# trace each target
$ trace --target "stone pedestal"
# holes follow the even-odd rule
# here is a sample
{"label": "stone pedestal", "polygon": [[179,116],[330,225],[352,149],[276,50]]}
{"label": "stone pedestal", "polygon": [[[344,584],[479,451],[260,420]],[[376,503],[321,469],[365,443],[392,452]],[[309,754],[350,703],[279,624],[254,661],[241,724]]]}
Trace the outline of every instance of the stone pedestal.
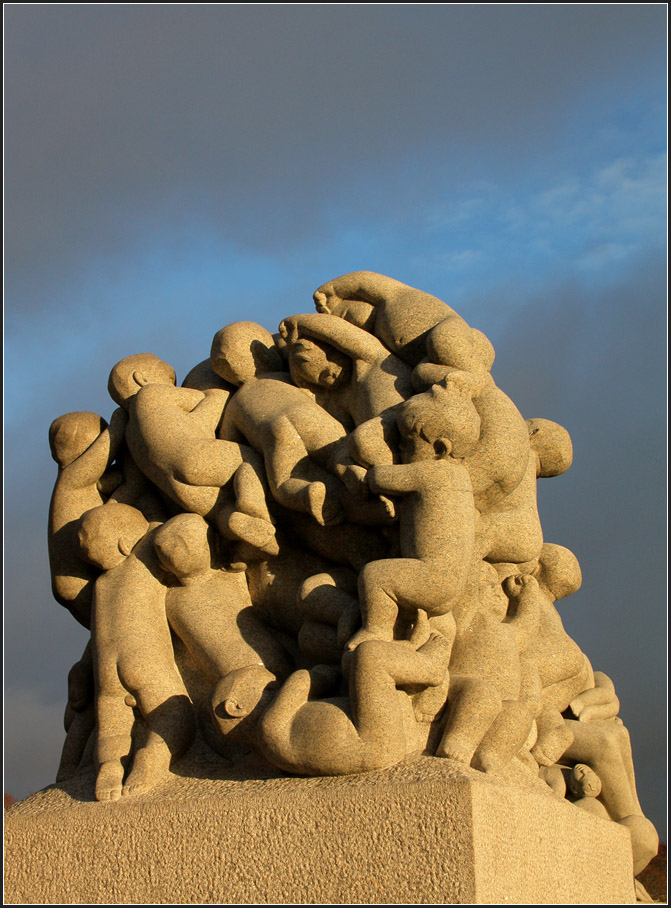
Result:
{"label": "stone pedestal", "polygon": [[68,784],[44,790],[6,810],[5,903],[634,903],[631,849],[628,832],[614,823],[591,816],[563,800],[532,778],[505,785],[446,760],[423,758],[391,769],[352,777],[299,779],[286,777],[258,762],[224,768],[222,763],[185,765],[151,793],[109,804],[92,802],[93,774],[84,774]]}

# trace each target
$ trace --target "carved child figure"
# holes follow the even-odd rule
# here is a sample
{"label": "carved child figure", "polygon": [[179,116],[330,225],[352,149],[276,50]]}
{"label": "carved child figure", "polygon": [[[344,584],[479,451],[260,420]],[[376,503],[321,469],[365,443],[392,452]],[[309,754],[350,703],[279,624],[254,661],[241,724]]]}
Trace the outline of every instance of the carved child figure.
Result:
{"label": "carved child figure", "polygon": [[52,495],[49,514],[49,552],[53,594],[57,601],[68,608],[76,619],[86,627],[90,627],[90,614],[93,583],[100,572],[82,558],[77,541],[77,522],[84,512],[102,504],[106,499],[100,487],[109,494],[111,490],[104,487],[104,478],[116,456],[123,441],[127,418],[123,409],[119,408],[114,412],[109,427],[103,418],[92,412],[75,412],[66,414],[54,420],[49,431],[49,439],[52,455],[60,467]]}
{"label": "carved child figure", "polygon": [[188,649],[201,672],[214,686],[233,672],[236,683],[229,691],[229,700],[239,702],[238,689],[259,683],[262,689],[270,682],[284,679],[293,667],[285,652],[254,612],[246,582],[240,573],[227,573],[217,567],[215,534],[204,519],[196,514],[181,514],[172,518],[155,531],[153,541],[161,566],[177,578],[180,584],[167,590],[166,609],[169,624]]}
{"label": "carved child figure", "polygon": [[[221,534],[229,539],[241,540],[259,553],[272,554],[277,552],[274,529],[267,509],[263,481],[263,467],[256,452],[245,446],[217,438],[215,434],[221,420],[223,403],[227,398],[226,392],[215,391],[209,394],[193,389],[176,387],[174,369],[152,354],[140,354],[125,358],[112,369],[109,381],[110,396],[128,410],[127,444],[135,461],[149,479],[185,510],[198,514],[215,523]],[[229,486],[232,479],[235,492],[234,504]]]}
{"label": "carved child figure", "polygon": [[[240,388],[230,400],[224,415],[223,430],[228,438],[242,438],[263,455],[270,488],[276,501],[287,508],[311,514],[320,525],[333,525],[347,518],[361,522],[376,523],[390,520],[385,506],[377,499],[368,502],[350,494],[338,476],[347,484],[353,464],[347,452],[346,434],[342,424],[316,403],[312,394],[293,385],[286,371],[281,371],[282,360],[274,345],[273,337],[262,326],[248,322],[238,322],[221,329],[213,339],[211,359],[213,371]],[[358,491],[356,479],[353,488]]]}
{"label": "carved child figure", "polygon": [[[84,513],[78,531],[81,549],[87,560],[103,572],[95,582],[92,615],[92,640],[98,727],[97,756],[99,767],[96,783],[96,800],[116,800],[122,795],[142,793],[164,778],[171,762],[185,752],[192,740],[195,728],[191,704],[174,659],[173,647],[165,611],[166,584],[171,576],[164,573],[156,556],[153,543],[156,527],[149,524],[137,509],[118,503],[109,503]],[[130,752],[135,705],[145,722],[144,737],[135,753],[130,771],[124,785],[124,763]]]}
{"label": "carved child figure", "polygon": [[288,678],[275,699],[260,717],[257,733],[257,743],[263,755],[271,762],[288,772],[307,775],[335,775],[362,772],[393,765],[413,753],[421,752],[426,746],[431,730],[431,721],[418,722],[414,714],[411,694],[396,687],[433,688],[443,685],[443,696],[437,712],[444,703],[451,641],[439,634],[430,632],[426,613],[420,610],[410,639],[401,641],[368,640],[360,645],[352,655],[349,676],[349,697],[327,696],[339,678],[338,670],[321,666],[296,672]]}
{"label": "carved child figure", "polygon": [[457,629],[450,666],[450,689],[448,717],[443,737],[436,751],[437,756],[451,758],[470,765],[476,755],[476,767],[486,772],[499,772],[521,749],[531,730],[534,717],[538,711],[540,690],[536,673],[521,658],[537,630],[539,617],[539,593],[537,580],[527,574],[508,577],[503,588],[494,567],[482,561],[478,595],[474,601],[463,600],[453,608]]}
{"label": "carved child figure", "polygon": [[565,631],[554,602],[577,591],[582,581],[580,567],[576,558],[567,548],[553,544],[543,544],[538,568],[534,572],[539,584],[540,619],[537,631],[526,650],[525,656],[533,666],[538,675],[541,687],[541,710],[537,718],[538,738],[531,751],[539,764],[549,766],[557,762],[572,741],[572,736],[561,714],[567,709],[574,698],[594,684],[592,670],[589,662],[578,646]]}
{"label": "carved child figure", "polygon": [[463,459],[473,450],[479,437],[480,420],[466,389],[449,381],[446,388],[437,386],[427,393],[413,397],[396,410],[403,463],[374,467],[368,473],[368,483],[374,492],[400,498],[397,508],[399,514],[401,558],[372,561],[365,566],[359,577],[359,593],[363,627],[346,646],[350,651],[367,639],[392,640],[398,612],[413,621],[419,608],[434,616],[445,614],[464,593],[474,554],[476,512],[473,503],[472,485]]}
{"label": "carved child figure", "polygon": [[561,762],[569,765],[586,764],[598,777],[601,783],[599,798],[611,819],[628,829],[631,836],[634,862],[634,876],[640,873],[657,853],[659,841],[654,825],[644,816],[637,794],[630,738],[626,728],[618,717],[619,703],[612,680],[602,672],[593,671],[594,684],[571,701],[569,713],[576,717],[565,720],[574,740],[562,755]]}
{"label": "carved child figure", "polygon": [[393,354],[375,337],[362,329],[333,315],[313,313],[293,316],[282,321],[279,331],[287,346],[291,375],[296,385],[313,389],[318,403],[350,429],[378,416],[400,404],[412,394],[411,370],[405,363]]}
{"label": "carved child figure", "polygon": [[[434,339],[432,354],[449,342],[451,363],[457,368],[468,369],[475,360],[488,362],[489,369],[494,359],[494,351],[488,339],[480,332],[469,327],[465,320],[440,299],[388,277],[372,272],[361,271],[343,275],[321,286],[314,294],[315,306],[319,312],[334,315],[371,332],[390,350],[405,362],[415,367],[427,354],[427,345]],[[434,363],[445,359],[433,359]]]}

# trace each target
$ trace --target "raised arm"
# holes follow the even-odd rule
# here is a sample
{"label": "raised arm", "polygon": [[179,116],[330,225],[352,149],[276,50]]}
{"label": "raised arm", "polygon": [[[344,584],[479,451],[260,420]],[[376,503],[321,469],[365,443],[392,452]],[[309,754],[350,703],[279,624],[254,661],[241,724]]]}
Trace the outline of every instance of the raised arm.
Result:
{"label": "raised arm", "polygon": [[520,574],[508,577],[504,585],[504,589],[511,602],[516,604],[515,614],[505,619],[506,624],[513,627],[515,631],[520,652],[524,652],[538,631],[540,615],[540,593],[538,583],[534,577]]}
{"label": "raised arm", "polygon": [[127,415],[125,410],[119,406],[113,413],[109,425],[87,449],[74,461],[66,467],[69,482],[75,487],[83,488],[97,483],[115,459],[124,437],[124,433],[127,422]]}
{"label": "raised arm", "polygon": [[436,297],[395,280],[372,272],[354,272],[340,277],[323,285],[315,292],[314,299],[319,313],[330,313],[371,330],[392,352],[411,365],[416,365],[427,353],[427,335],[437,325],[449,317],[463,321],[452,308]]}
{"label": "raised arm", "polygon": [[211,389],[204,392],[204,398],[190,411],[193,416],[197,417],[204,430],[216,434],[222,421],[223,416],[226,405],[231,395],[229,391],[218,389]]}
{"label": "raised arm", "polygon": [[363,329],[334,315],[316,313],[293,316],[284,320],[280,326],[280,333],[289,340],[302,336],[327,343],[354,360],[362,360],[369,363],[376,363],[391,354],[377,338]]}
{"label": "raised arm", "polygon": [[403,494],[418,491],[423,484],[426,474],[426,463],[410,463],[409,464],[381,465],[373,467],[367,472],[367,481],[370,488],[375,494]]}
{"label": "raised arm", "polygon": [[398,296],[409,290],[420,293],[401,282],[378,273],[367,271],[358,271],[343,275],[322,285],[315,292],[314,297],[316,304],[318,294],[325,297],[327,301],[333,298],[341,300],[354,300],[366,302],[373,306],[381,305],[391,298]]}

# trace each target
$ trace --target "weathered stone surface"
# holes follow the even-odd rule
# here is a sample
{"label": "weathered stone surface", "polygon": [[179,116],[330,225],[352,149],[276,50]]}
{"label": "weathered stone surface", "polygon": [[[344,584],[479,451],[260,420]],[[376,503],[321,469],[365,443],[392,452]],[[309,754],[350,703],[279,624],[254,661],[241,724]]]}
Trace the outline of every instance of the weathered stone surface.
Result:
{"label": "weathered stone surface", "polygon": [[[333,823],[314,852],[301,840],[295,853],[329,877],[321,852],[352,862],[339,838],[363,809],[351,792],[366,790],[372,826],[378,783],[407,841],[417,842],[416,815],[432,817],[435,853],[457,854],[463,823],[470,833],[452,882],[478,900],[573,899],[556,881],[551,893],[547,867],[562,867],[562,886],[581,875],[582,896],[604,883],[586,854],[581,824],[594,828],[595,841],[631,841],[635,875],[657,853],[657,834],[638,803],[630,742],[612,682],[565,632],[556,603],[581,587],[581,570],[573,552],[543,539],[536,483],[565,473],[574,456],[568,430],[548,419],[523,416],[490,374],[495,352],[487,337],[436,297],[373,272],[355,272],[324,284],[313,295],[317,311],[285,317],[274,334],[252,321],[227,324],[213,336],[210,356],[193,367],[180,387],[172,367],[151,352],[126,356],[110,370],[108,389],[118,407],[108,420],[86,411],[66,414],[52,423],[49,443],[59,468],[50,509],[49,540],[54,595],[91,633],[90,643],[69,676],[65,744],[57,781],[95,773],[94,795],[115,823],[151,807],[162,830],[184,810],[206,838],[223,829],[219,808],[186,804],[169,768],[201,746],[218,756],[265,760],[290,774],[315,777],[352,776],[426,758],[441,791],[430,808],[421,784],[404,793],[402,772],[346,782],[263,782],[270,842],[254,841],[245,886],[261,885],[276,849],[296,847],[282,791],[301,798],[332,797]],[[391,840],[380,853],[389,894],[401,878]],[[536,833],[546,825],[562,858],[553,864]],[[243,805],[249,780],[227,796],[226,804]],[[200,872],[211,882],[220,871],[213,855]],[[67,816],[94,824],[86,808],[72,805]],[[242,805],[225,822],[243,829]],[[143,844],[160,842],[158,831],[145,829]],[[424,867],[433,893],[438,872]],[[610,845],[608,867],[623,853]],[[628,856],[617,872],[633,875]],[[360,840],[368,861],[376,849]],[[498,847],[510,834],[516,845]]]}
{"label": "weathered stone surface", "polygon": [[75,784],[41,792],[7,810],[6,903],[393,903],[583,903],[622,904],[635,902],[629,841],[625,829],[584,813],[541,786],[530,790],[495,782],[482,774],[445,761],[422,758],[387,770],[346,777],[302,779],[278,776],[259,761],[227,771],[219,764],[178,764],[176,774],[145,796],[104,805],[93,802],[94,777],[91,771]]}

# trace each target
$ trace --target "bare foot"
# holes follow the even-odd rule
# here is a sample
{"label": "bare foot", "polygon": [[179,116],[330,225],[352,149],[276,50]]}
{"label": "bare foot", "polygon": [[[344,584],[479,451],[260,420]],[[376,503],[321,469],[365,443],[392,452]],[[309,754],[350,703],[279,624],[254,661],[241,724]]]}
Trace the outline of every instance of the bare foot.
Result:
{"label": "bare foot", "polygon": [[332,499],[327,496],[327,489],[325,484],[321,482],[312,482],[307,487],[307,499],[309,512],[320,525],[325,526],[333,526],[343,521],[344,513],[340,501],[336,499]]}
{"label": "bare foot", "polygon": [[452,759],[466,765],[470,765],[474,750],[471,746],[452,737],[449,736],[441,741],[436,750],[436,756]]}
{"label": "bare foot", "polygon": [[162,741],[155,745],[149,744],[140,749],[135,755],[130,773],[123,788],[122,796],[132,796],[144,793],[164,779],[168,774],[171,756],[168,747]]}
{"label": "bare foot", "polygon": [[318,312],[326,314],[330,314],[331,310],[328,304],[327,298],[326,294],[320,291],[316,291],[313,296],[315,307]]}
{"label": "bare foot", "polygon": [[113,801],[117,800],[121,797],[124,772],[124,768],[120,761],[107,761],[100,766],[96,780],[95,791],[96,800],[101,801]]}
{"label": "bare foot", "polygon": [[230,717],[239,718],[249,715],[260,701],[264,691],[269,684],[276,681],[276,677],[261,664],[249,666],[231,671],[218,684],[212,697],[212,703],[216,715],[217,708],[221,705],[225,714]]}
{"label": "bare foot", "polygon": [[428,641],[416,651],[427,658],[430,680],[425,689],[417,694],[412,698],[413,709],[417,722],[432,722],[446,704],[449,685],[449,678],[448,667],[451,651],[451,644],[442,635],[432,633]]}
{"label": "bare foot", "polygon": [[276,556],[279,552],[279,547],[275,535],[275,527],[269,521],[248,515],[235,510],[229,517],[227,522],[229,531],[238,539],[248,544],[254,549],[269,556]]}
{"label": "bare foot", "polygon": [[645,817],[641,815],[631,815],[620,819],[616,821],[628,829],[631,835],[634,864],[634,875],[639,874],[658,853],[659,839],[654,825]]}
{"label": "bare foot", "polygon": [[487,749],[478,748],[475,753],[472,759],[472,767],[493,777],[504,778],[504,766],[501,762],[497,754]]}
{"label": "bare foot", "polygon": [[369,497],[370,491],[366,481],[367,469],[356,464],[350,464],[343,470],[341,478],[349,493],[354,497],[360,499],[365,499]]}

